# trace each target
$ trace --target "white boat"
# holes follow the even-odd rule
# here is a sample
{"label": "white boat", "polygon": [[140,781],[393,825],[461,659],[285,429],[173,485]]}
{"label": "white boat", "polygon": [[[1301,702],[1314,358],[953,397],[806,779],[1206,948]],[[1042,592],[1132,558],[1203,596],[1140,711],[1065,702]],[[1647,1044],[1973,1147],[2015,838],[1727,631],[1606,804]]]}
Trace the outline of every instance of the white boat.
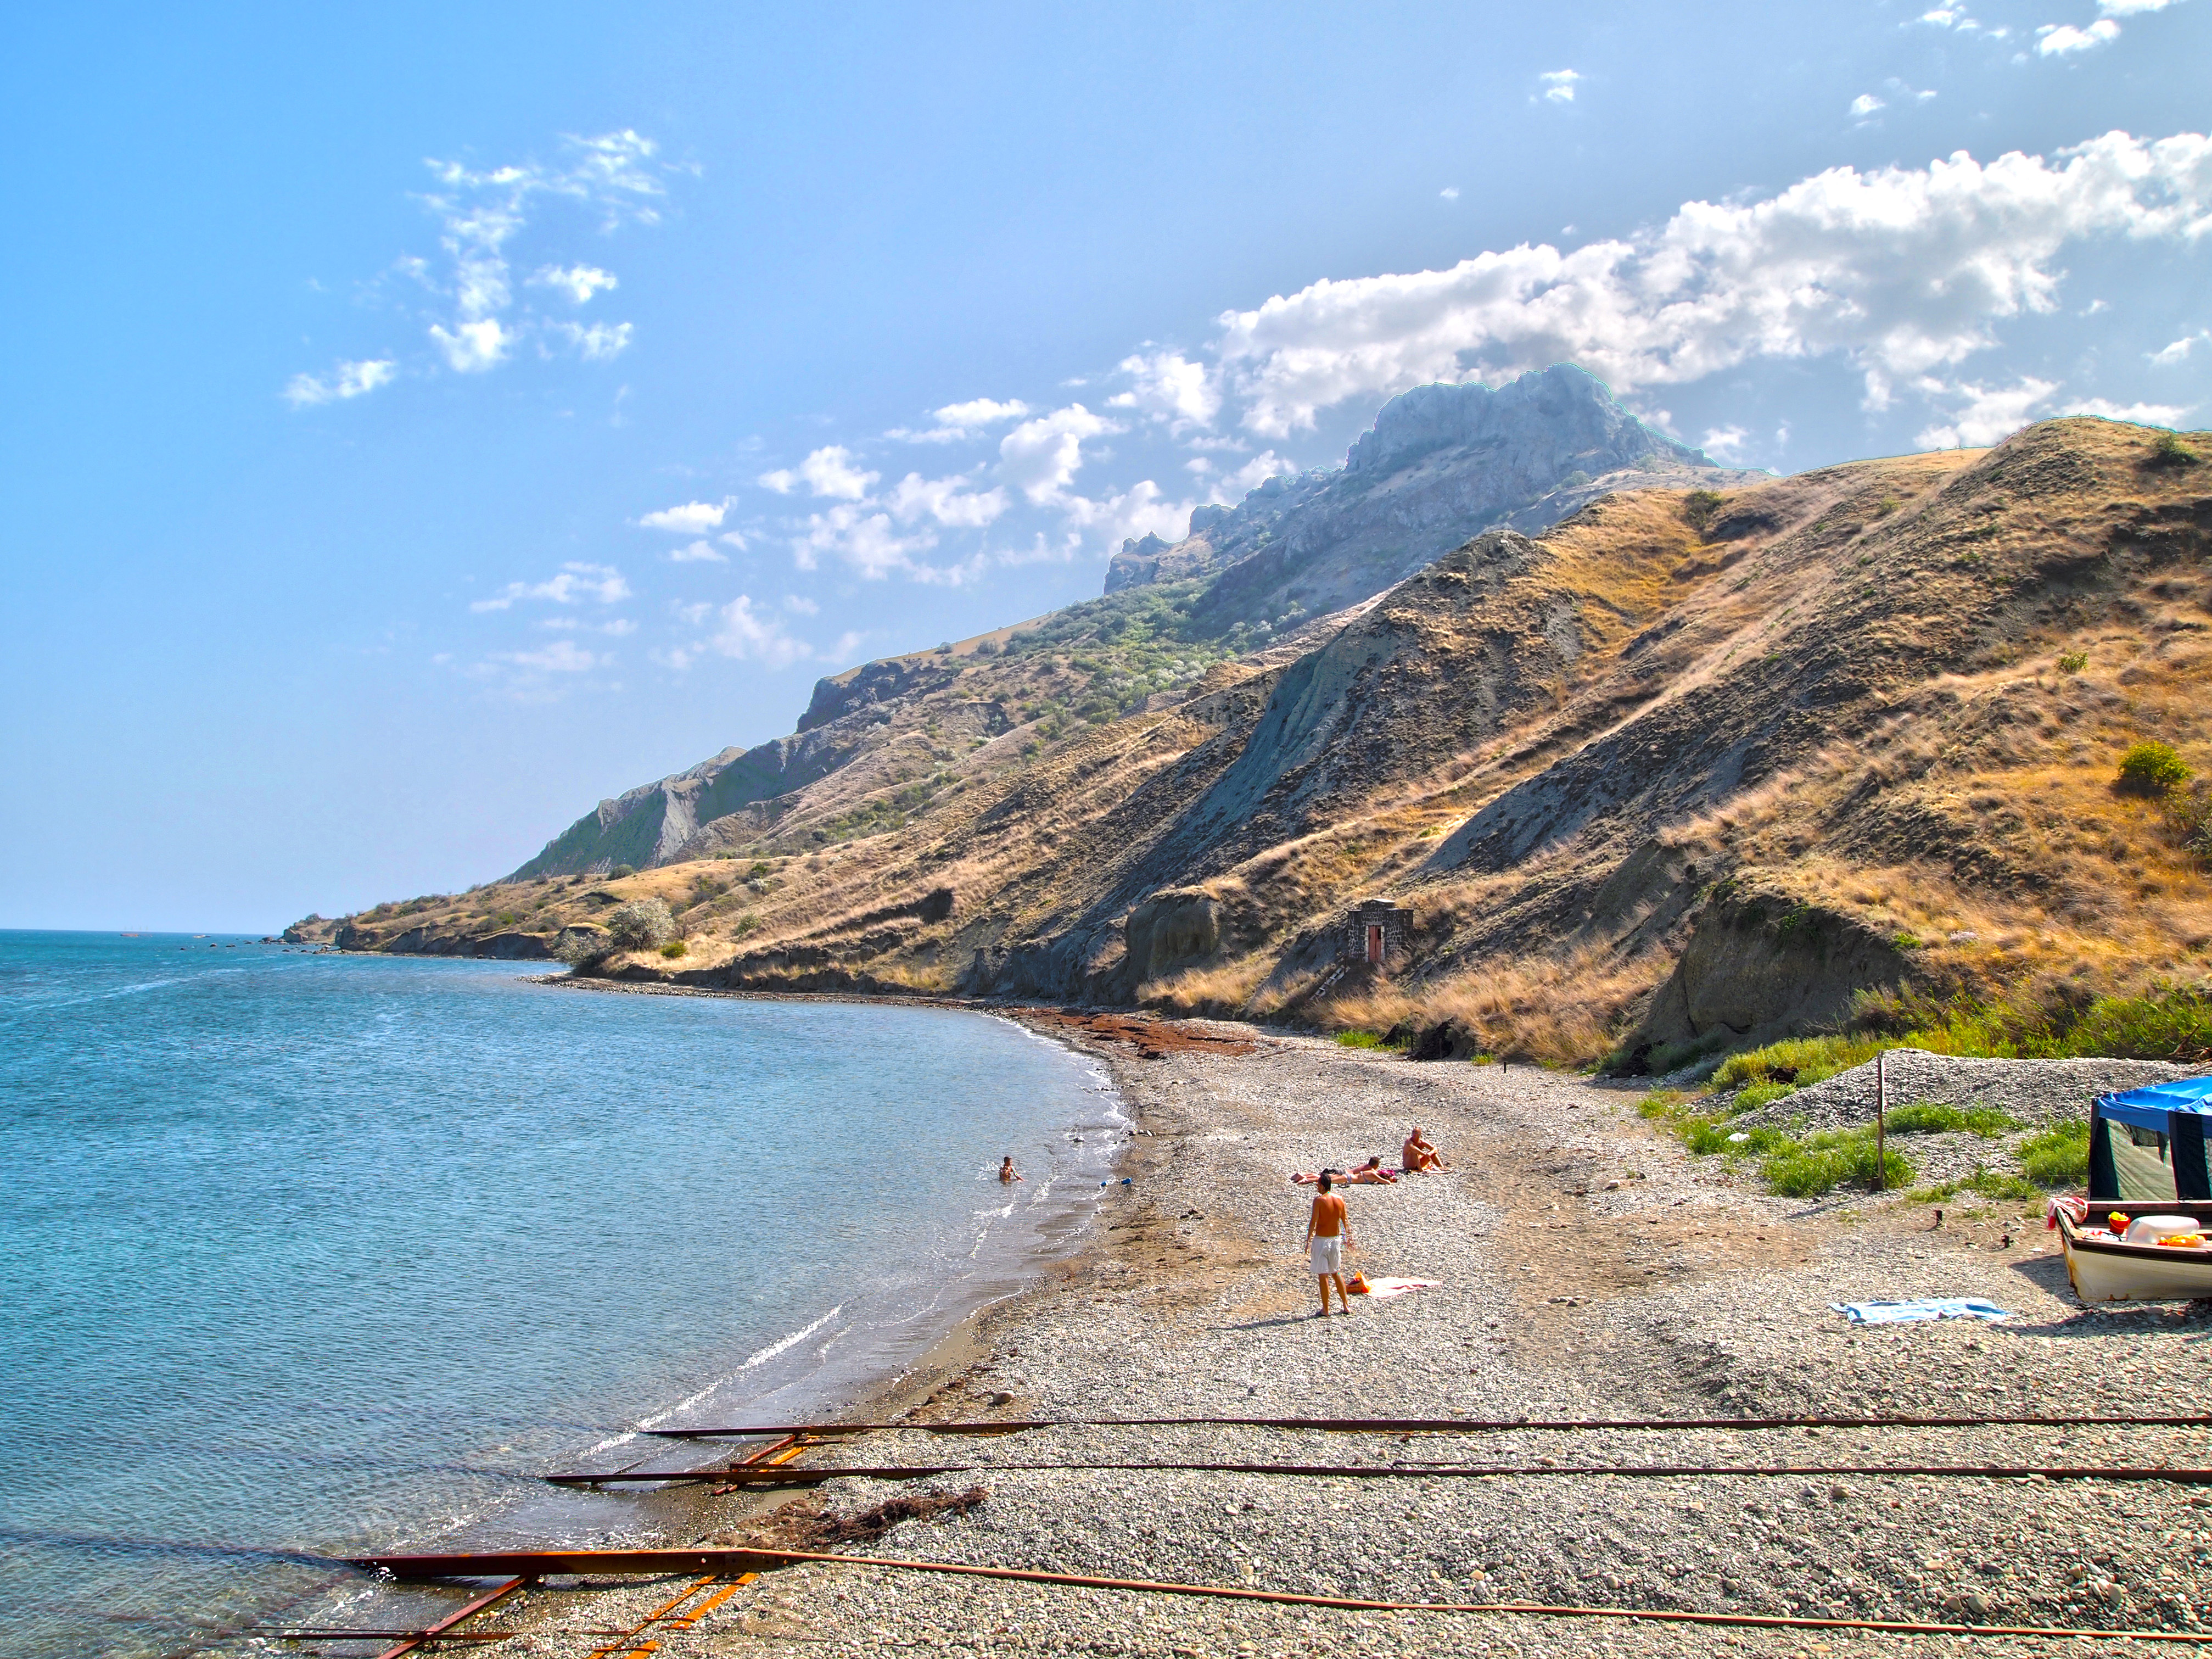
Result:
{"label": "white boat", "polygon": [[[2196,1224],[2199,1237],[2212,1238],[2212,1201],[2172,1200],[2084,1200],[2077,1197],[2053,1201],[2051,1215],[2061,1237],[2070,1281],[2077,1296],[2087,1304],[2119,1301],[2212,1298],[2212,1243],[2154,1243],[2154,1235],[2172,1228],[2139,1225],[2162,1217]],[[2123,1228],[2135,1231],[2134,1240],[2124,1236]]]}

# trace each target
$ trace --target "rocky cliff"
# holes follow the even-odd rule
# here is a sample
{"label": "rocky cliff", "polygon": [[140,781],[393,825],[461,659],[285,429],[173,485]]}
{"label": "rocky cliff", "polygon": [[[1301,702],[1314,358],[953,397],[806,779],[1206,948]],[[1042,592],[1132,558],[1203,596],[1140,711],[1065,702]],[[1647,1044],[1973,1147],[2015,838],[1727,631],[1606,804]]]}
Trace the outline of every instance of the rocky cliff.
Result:
{"label": "rocky cliff", "polygon": [[[805,742],[850,745],[813,779],[707,820],[703,777],[673,860],[623,879],[526,879],[349,921],[360,937],[410,935],[428,950],[554,932],[617,897],[665,896],[687,932],[679,957],[611,957],[592,971],[739,988],[934,990],[1422,1026],[1492,1052],[1560,1060],[1759,1037],[1847,1017],[1869,992],[1978,993],[2032,984],[2057,996],[2206,976],[2212,933],[2202,795],[2155,802],[2113,787],[2118,754],[2144,738],[2168,743],[2201,775],[2212,766],[2212,467],[2143,428],[2079,418],[2035,426],[1995,449],[1895,458],[1721,487],[1618,489],[1534,535],[1500,526],[1461,541],[1400,582],[1321,617],[1247,613],[1220,631],[1221,586],[1265,552],[1205,572],[1164,571],[1034,623],[824,683]],[[1462,451],[1476,414],[1418,400],[1353,458],[1390,480]],[[1404,907],[1403,941],[1380,967],[1338,959],[1348,908],[1367,896]]]}

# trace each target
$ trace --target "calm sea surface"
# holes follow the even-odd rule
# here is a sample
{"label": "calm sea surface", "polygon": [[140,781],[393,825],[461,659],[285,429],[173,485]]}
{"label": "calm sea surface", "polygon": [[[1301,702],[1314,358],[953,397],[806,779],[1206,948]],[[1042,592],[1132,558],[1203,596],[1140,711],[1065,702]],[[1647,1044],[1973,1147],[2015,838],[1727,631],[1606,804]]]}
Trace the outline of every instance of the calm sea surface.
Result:
{"label": "calm sea surface", "polygon": [[[555,1467],[616,1467],[669,1443],[623,1439],[635,1425],[773,1418],[849,1400],[910,1361],[963,1312],[1013,1287],[1088,1208],[1121,1136],[1116,1102],[1093,1067],[1002,1021],[951,1011],[589,994],[530,984],[518,964],[309,955],[224,938],[0,933],[0,1650],[15,1659],[167,1654],[304,1608],[357,1625],[375,1602],[326,1558],[383,1547],[539,1540],[580,1544],[651,1535],[649,1502],[553,1494],[528,1477]],[[1006,1152],[1029,1176],[1010,1200],[993,1177]]]}

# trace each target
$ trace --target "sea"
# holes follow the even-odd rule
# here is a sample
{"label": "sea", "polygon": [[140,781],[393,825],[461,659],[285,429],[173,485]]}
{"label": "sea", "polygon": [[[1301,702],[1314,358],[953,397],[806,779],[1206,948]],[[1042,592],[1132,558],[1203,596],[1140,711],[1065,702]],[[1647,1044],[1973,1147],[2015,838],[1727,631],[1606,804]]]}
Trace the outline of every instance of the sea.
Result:
{"label": "sea", "polygon": [[[640,1428],[802,1420],[854,1404],[910,1366],[967,1313],[1030,1282],[1085,1224],[1128,1129],[1108,1079],[1096,1065],[1002,1018],[950,1008],[593,993],[543,982],[541,964],[341,955],[229,936],[0,932],[0,1652],[21,1659],[271,1651],[251,1635],[297,1620],[348,1627],[422,1616],[342,1564],[353,1554],[540,1543],[580,1547],[653,1540],[665,1522],[648,1495],[568,1493],[538,1475],[684,1457],[683,1443],[639,1437]],[[1006,1153],[1026,1179],[1008,1188],[995,1178]]]}

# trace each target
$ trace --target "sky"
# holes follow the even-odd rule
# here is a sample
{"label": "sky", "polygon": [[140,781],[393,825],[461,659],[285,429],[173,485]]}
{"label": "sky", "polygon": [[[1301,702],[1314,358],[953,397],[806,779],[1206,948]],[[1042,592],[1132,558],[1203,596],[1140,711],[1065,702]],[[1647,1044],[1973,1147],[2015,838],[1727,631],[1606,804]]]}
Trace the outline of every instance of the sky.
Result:
{"label": "sky", "polygon": [[817,677],[1090,598],[1123,537],[1182,534],[1192,505],[1232,501],[1272,473],[1334,465],[1385,398],[1413,385],[1581,363],[1648,421],[1724,462],[1784,472],[1865,456],[1993,441],[2032,419],[2069,411],[2191,428],[2212,413],[2212,0],[1993,0],[1990,4],[1656,4],[592,6],[18,7],[0,28],[7,258],[0,263],[0,544],[9,599],[0,668],[0,927],[250,929],[486,880],[510,870],[604,796],[791,730]]}

